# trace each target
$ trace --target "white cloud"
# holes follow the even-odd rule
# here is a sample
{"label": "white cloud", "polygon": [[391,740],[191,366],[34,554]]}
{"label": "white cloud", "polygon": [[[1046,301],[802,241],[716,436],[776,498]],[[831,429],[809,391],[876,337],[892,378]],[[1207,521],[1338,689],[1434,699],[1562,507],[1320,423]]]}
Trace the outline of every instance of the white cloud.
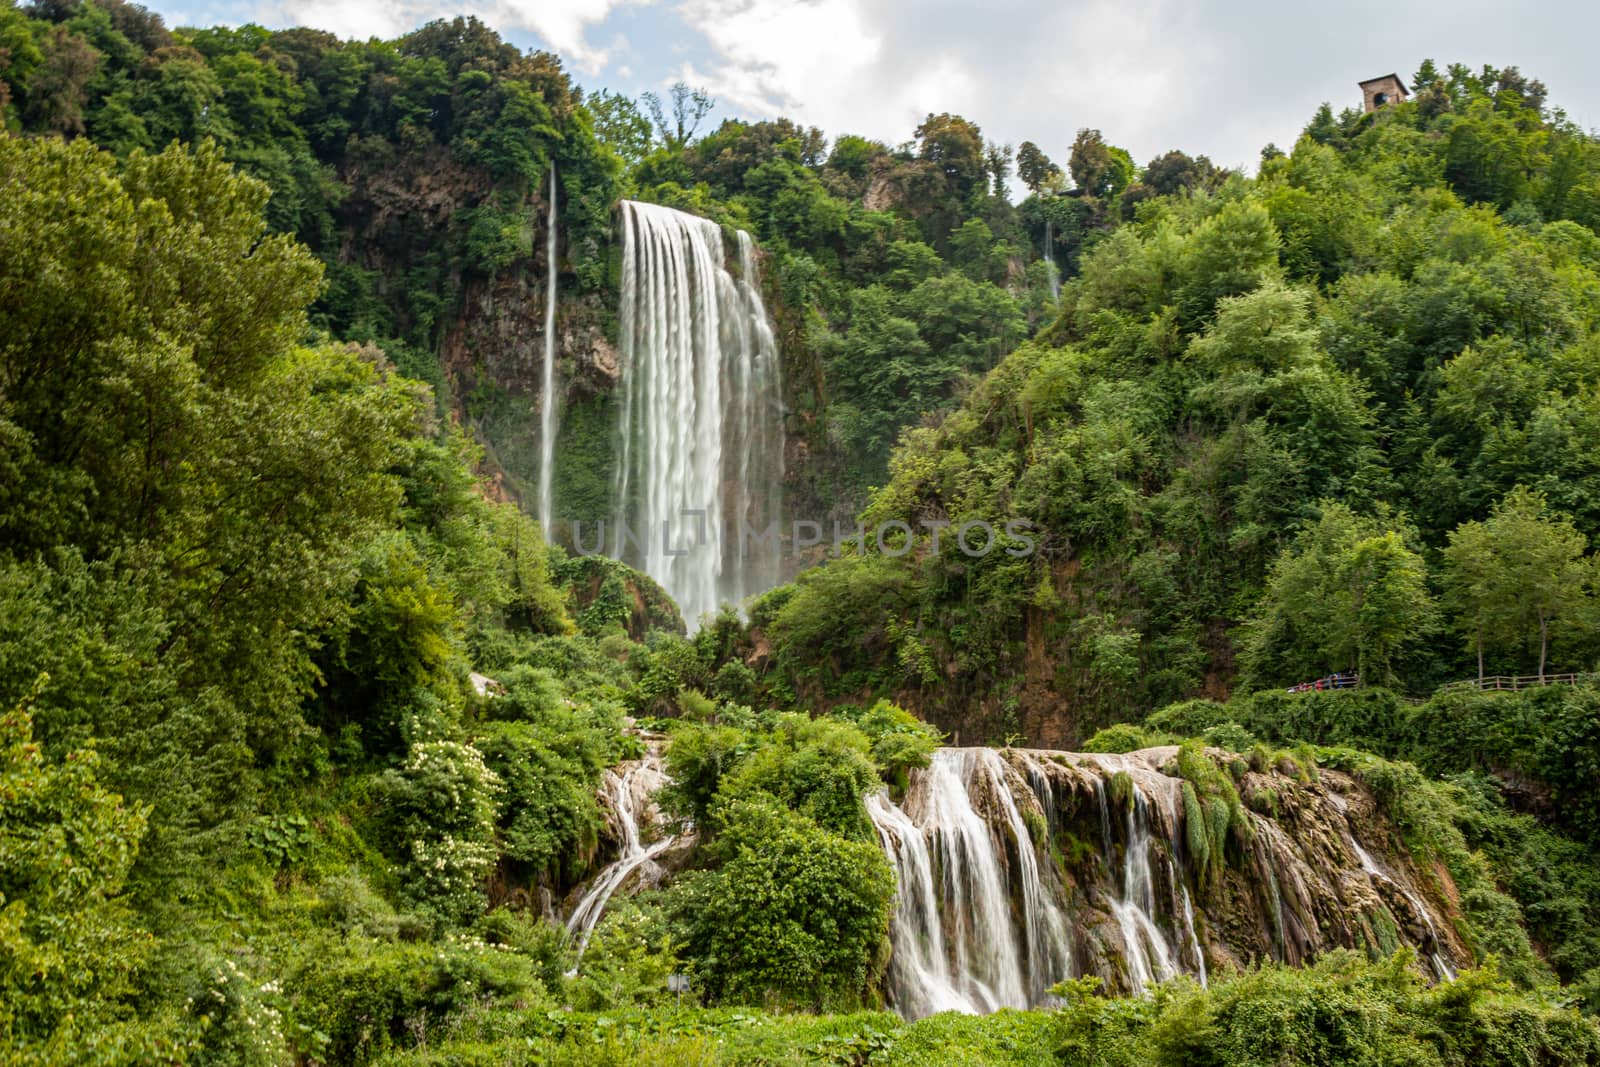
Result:
{"label": "white cloud", "polygon": [[648,3],[652,0],[490,0],[457,3],[423,0],[259,0],[253,17],[270,25],[307,25],[350,38],[396,37],[434,19],[474,14],[497,31],[522,30],[535,32],[547,46],[586,74],[597,74],[605,66],[611,49],[592,44],[588,35],[589,28],[605,21],[615,9],[629,2]]}
{"label": "white cloud", "polygon": [[1183,7],[1161,1],[1135,7],[1121,0],[1087,0],[1044,7],[1015,0],[978,5],[939,0],[686,0],[677,11],[709,44],[714,60],[704,66],[684,65],[677,74],[710,90],[727,109],[758,116],[782,114],[833,133],[853,132],[895,143],[907,139],[927,113],[953,111],[979,123],[991,140],[1014,143],[1034,139],[1048,152],[1063,156],[1079,126],[1097,126],[1144,159],[1170,146],[1166,120],[1192,93],[1185,83],[1217,57],[1203,25],[1189,24]]}

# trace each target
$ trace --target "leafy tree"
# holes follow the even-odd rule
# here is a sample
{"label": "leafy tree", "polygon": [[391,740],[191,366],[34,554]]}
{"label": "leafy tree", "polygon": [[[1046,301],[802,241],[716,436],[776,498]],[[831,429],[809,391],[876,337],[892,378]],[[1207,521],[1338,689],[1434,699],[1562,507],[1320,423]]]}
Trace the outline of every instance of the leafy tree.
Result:
{"label": "leafy tree", "polygon": [[1032,141],[1024,141],[1017,150],[1016,158],[1017,172],[1019,177],[1030,191],[1037,193],[1059,172],[1056,166]]}
{"label": "leafy tree", "polygon": [[157,945],[151,936],[138,928],[124,893],[149,810],[108,791],[97,781],[98,758],[92,750],[74,752],[59,760],[47,760],[32,735],[32,719],[25,705],[0,714],[0,900],[0,1049],[19,1062],[132,1062],[173,1058],[178,1047],[170,1020],[135,1020],[131,999]]}
{"label": "leafy tree", "polygon": [[483,884],[496,859],[495,834],[504,785],[474,746],[453,741],[421,739],[412,745],[403,763],[379,780],[392,852],[404,870],[404,897],[444,925],[461,924],[481,915],[485,907]]}
{"label": "leafy tree", "polygon": [[1536,631],[1538,636],[1538,675],[1544,678],[1552,625],[1574,623],[1590,597],[1585,550],[1588,542],[1567,517],[1552,514],[1543,496],[1519,485],[1498,504],[1487,521],[1466,523],[1451,533],[1445,554],[1447,595],[1458,629],[1477,658],[1480,679],[1483,675],[1485,650],[1516,650]]}
{"label": "leafy tree", "polygon": [[[63,571],[39,585],[92,590],[91,604],[119,596],[147,630],[138,636],[115,631],[93,646],[90,662],[115,664],[121,657],[142,656],[167,695],[136,698],[116,687],[39,720],[48,738],[85,723],[99,736],[128,739],[131,759],[114,769],[118,786],[157,805],[145,862],[174,863],[181,877],[196,868],[177,859],[173,835],[219,847],[224,838],[204,836],[250,793],[258,765],[268,763],[304,728],[299,705],[313,684],[312,635],[338,618],[364,543],[393,518],[400,491],[390,471],[405,436],[418,430],[425,396],[393,374],[376,351],[332,345],[304,349],[305,307],[315,293],[318,265],[293,239],[264,233],[265,187],[232,171],[214,147],[132,156],[122,165],[86,142],[0,139],[0,236],[7,248],[0,284],[17,297],[0,310],[0,405],[0,521],[8,552]],[[165,789],[156,766],[206,768]]]}
{"label": "leafy tree", "polygon": [[1151,160],[1139,179],[1157,195],[1172,195],[1204,188],[1217,178],[1217,170],[1206,156],[1191,157],[1181,151],[1173,150]]}
{"label": "leafy tree", "polygon": [[674,84],[669,91],[670,118],[658,94],[646,92],[641,97],[659,139],[669,151],[678,151],[689,145],[703,120],[715,108],[715,101],[704,88],[692,88],[682,81]]}
{"label": "leafy tree", "polygon": [[919,158],[934,165],[943,177],[949,197],[964,203],[973,193],[984,190],[988,165],[982,133],[977,125],[957,115],[942,113],[937,115],[929,114],[914,132],[919,144]]}
{"label": "leafy tree", "polygon": [[1080,129],[1074,142],[1069,159],[1069,170],[1077,187],[1086,194],[1097,198],[1104,199],[1117,195],[1134,179],[1135,169],[1127,151],[1105,143],[1099,130]]}
{"label": "leafy tree", "polygon": [[721,781],[718,792],[719,802],[730,803],[758,792],[778,799],[791,809],[807,816],[828,832],[861,841],[872,841],[872,833],[861,798],[876,788],[879,780],[867,737],[856,727],[833,719],[784,716],[763,744]]}
{"label": "leafy tree", "polygon": [[1394,679],[1396,664],[1425,641],[1436,621],[1422,556],[1406,544],[1416,534],[1397,524],[1357,515],[1341,504],[1328,504],[1317,524],[1303,532],[1270,568],[1262,602],[1248,624],[1243,656],[1248,677],[1260,684],[1306,681],[1335,669],[1360,671],[1363,684],[1388,684]]}
{"label": "leafy tree", "polygon": [[23,109],[24,122],[48,131],[68,135],[83,133],[84,127],[85,91],[99,63],[100,56],[83,38],[74,34],[65,25],[55,25],[46,30],[37,44],[39,58],[36,67],[28,74]]}
{"label": "leafy tree", "polygon": [[876,844],[842,838],[771,799],[737,799],[718,815],[723,829],[714,847],[722,865],[715,870],[689,878],[672,903],[688,929],[687,950],[698,961],[697,974],[710,997],[737,1003],[782,1003],[819,1008],[857,1004],[886,962],[887,931],[894,888],[894,875]]}

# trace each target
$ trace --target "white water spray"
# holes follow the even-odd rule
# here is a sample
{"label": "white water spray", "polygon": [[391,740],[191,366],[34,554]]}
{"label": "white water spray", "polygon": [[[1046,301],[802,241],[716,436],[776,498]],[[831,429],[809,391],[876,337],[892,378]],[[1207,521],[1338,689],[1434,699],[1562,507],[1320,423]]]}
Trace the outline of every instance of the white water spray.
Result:
{"label": "white water spray", "polygon": [[758,538],[779,520],[783,432],[777,345],[761,299],[756,251],[748,235],[739,231],[740,276],[737,280],[725,269],[722,229],[711,221],[658,205],[626,201],[621,205],[624,236],[621,323],[623,377],[613,489],[618,511],[614,532],[615,554],[638,564],[676,600],[692,633],[703,614],[777,584],[779,545]]}
{"label": "white water spray", "polygon": [[1054,258],[1053,235],[1053,226],[1051,221],[1047,218],[1045,227],[1044,246],[1044,261],[1046,265],[1047,277],[1053,303],[1059,306],[1060,298],[1060,285],[1059,272]]}
{"label": "white water spray", "polygon": [[[898,875],[899,889],[892,935],[894,955],[888,980],[891,1003],[905,1016],[917,1017],[945,1010],[985,1012],[1040,1003],[1049,987],[1070,975],[1068,922],[1060,906],[1061,888],[1038,862],[1035,846],[1000,754],[993,749],[939,749],[926,770],[916,774],[903,811],[879,795],[867,809]],[[979,814],[975,802],[993,813],[992,821]]]}
{"label": "white water spray", "polygon": [[[1153,878],[1149,857],[1151,844],[1145,796],[1138,786],[1130,783],[1131,795],[1126,806],[1124,855],[1120,897],[1111,901],[1110,907],[1122,937],[1130,980],[1136,992],[1177,975],[1178,969],[1172,947],[1157,922]],[[1096,797],[1101,809],[1102,831],[1108,835],[1105,843],[1106,855],[1111,855],[1107,801],[1103,782]]]}
{"label": "white water spray", "polygon": [[607,770],[602,785],[602,796],[614,819],[614,828],[621,838],[619,856],[596,876],[567,920],[568,933],[575,939],[577,955],[581,956],[611,897],[638,871],[653,881],[660,873],[653,861],[678,839],[669,835],[648,845],[643,843],[641,829],[646,810],[652,806],[654,794],[667,780],[658,757],[651,757]]}
{"label": "white water spray", "polygon": [[[1438,949],[1440,942],[1439,935],[1430,915],[1430,910],[1418,895],[1403,883],[1396,880],[1383,870],[1371,854],[1361,845],[1349,823],[1347,813],[1346,826],[1349,842],[1369,880],[1376,889],[1380,882],[1394,886],[1406,899],[1421,919],[1432,943],[1429,959],[1437,977],[1443,980],[1453,981],[1457,976],[1456,970]],[[1348,813],[1348,804],[1342,796],[1330,794],[1330,800],[1337,798],[1336,805],[1341,812]]]}

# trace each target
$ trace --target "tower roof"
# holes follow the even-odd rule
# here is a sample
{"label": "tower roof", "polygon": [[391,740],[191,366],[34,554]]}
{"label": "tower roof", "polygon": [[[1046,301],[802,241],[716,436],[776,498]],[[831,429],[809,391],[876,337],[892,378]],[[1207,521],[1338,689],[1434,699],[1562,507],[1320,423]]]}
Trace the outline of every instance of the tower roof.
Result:
{"label": "tower roof", "polygon": [[1364,88],[1377,83],[1392,80],[1398,84],[1402,92],[1409,94],[1409,90],[1402,79],[1395,72],[1385,75],[1357,82],[1359,86]]}

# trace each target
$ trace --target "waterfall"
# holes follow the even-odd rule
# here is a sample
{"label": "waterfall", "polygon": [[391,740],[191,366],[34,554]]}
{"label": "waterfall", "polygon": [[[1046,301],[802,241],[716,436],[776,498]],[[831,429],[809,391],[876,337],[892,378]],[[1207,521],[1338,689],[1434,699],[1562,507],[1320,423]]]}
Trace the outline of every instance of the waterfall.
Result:
{"label": "waterfall", "polygon": [[[1120,895],[1111,901],[1110,907],[1121,934],[1130,981],[1136,993],[1179,972],[1171,946],[1155,920],[1156,909],[1153,878],[1149,858],[1151,843],[1147,812],[1147,801],[1141,789],[1134,783],[1126,806],[1124,854]],[[1113,855],[1104,783],[1096,791],[1106,856]]]}
{"label": "waterfall", "polygon": [[1191,898],[1187,887],[1180,885],[1184,922],[1192,955],[1196,963],[1199,982],[1203,988],[1208,985],[1208,974],[1207,965],[1203,949],[1198,938]]}
{"label": "waterfall", "polygon": [[1060,287],[1059,272],[1054,258],[1053,231],[1052,221],[1047,218],[1045,227],[1044,246],[1044,260],[1053,303],[1059,306],[1060,298]]}
{"label": "waterfall", "polygon": [[897,893],[891,931],[895,978],[900,979],[891,992],[896,1006],[906,1016],[916,1018],[945,1011],[976,1013],[984,1010],[977,996],[958,987],[946,955],[938,892],[934,882],[932,859],[924,832],[882,793],[867,798],[867,809],[878,834],[881,845],[897,872]]}
{"label": "waterfall", "polygon": [[1360,844],[1348,820],[1348,803],[1340,794],[1332,793],[1329,798],[1341,813],[1346,814],[1346,831],[1350,844],[1360,863],[1362,869],[1372,883],[1375,890],[1382,884],[1392,885],[1403,895],[1422,920],[1430,941],[1429,961],[1437,977],[1442,980],[1453,981],[1457,976],[1456,970],[1438,949],[1440,943],[1438,931],[1434,925],[1428,908],[1418,895],[1406,885],[1391,878],[1378,864],[1372,855]]}
{"label": "waterfall", "polygon": [[556,165],[552,159],[550,170],[549,198],[547,224],[547,275],[541,402],[538,517],[546,541],[552,537],[554,456],[557,427],[557,401],[555,389],[557,285],[557,201],[558,197]]}
{"label": "waterfall", "polygon": [[1185,855],[1186,819],[1181,780],[1173,773],[1176,746],[1118,755],[946,747],[936,752],[927,768],[911,771],[905,798],[897,806],[884,792],[868,799],[866,808],[897,879],[885,993],[895,1010],[912,1019],[947,1010],[978,1012],[1048,1003],[1051,985],[1078,974],[1099,974],[1113,990],[1136,993],[1185,973],[1205,985],[1215,959],[1240,967],[1257,960],[1304,961],[1335,947],[1359,947],[1360,916],[1372,905],[1367,894],[1344,895],[1352,849],[1374,884],[1380,879],[1410,902],[1427,934],[1421,947],[1439,978],[1454,973],[1439,931],[1446,922],[1396,866],[1386,874],[1352,837],[1346,848],[1339,797],[1320,805],[1322,794],[1277,773],[1265,785],[1282,795],[1304,788],[1292,825],[1251,813],[1252,835],[1229,861],[1231,888],[1203,887]]}
{"label": "waterfall", "polygon": [[653,861],[676,842],[676,837],[666,836],[648,845],[642,841],[641,826],[652,811],[654,793],[667,781],[659,757],[652,756],[607,770],[601,786],[601,797],[611,816],[613,828],[620,838],[620,855],[594,878],[567,919],[568,933],[576,942],[577,954],[581,956],[611,897],[638,871],[651,880],[659,879],[660,872]]}
{"label": "waterfall", "polygon": [[[943,1010],[984,1012],[1039,1003],[1050,986],[1069,975],[1069,927],[1059,905],[1060,886],[1046,878],[1000,754],[992,749],[939,749],[927,769],[915,775],[903,809],[878,796],[868,809],[897,873],[899,888],[892,937],[894,953],[888,978],[890,1000],[902,1014],[915,1017]],[[975,803],[994,813],[986,820]]]}
{"label": "waterfall", "polygon": [[776,585],[779,575],[778,521],[783,462],[783,433],[778,348],[761,296],[757,255],[749,234],[738,232],[739,278],[726,270],[721,227],[711,221],[654,204],[622,202],[623,260],[621,319],[622,375],[617,458],[612,487],[619,515],[614,524],[615,551],[657,580],[678,604],[692,633],[702,614]]}
{"label": "waterfall", "polygon": [[[883,989],[890,1006],[909,1019],[947,1011],[978,1013],[1048,1004],[1052,985],[1076,975],[1098,974],[1114,992],[1138,993],[1185,973],[1206,984],[1213,961],[1240,968],[1265,959],[1299,964],[1336,947],[1364,947],[1363,923],[1375,905],[1366,884],[1407,901],[1415,912],[1418,946],[1440,980],[1455,976],[1448,922],[1411,880],[1404,858],[1372,856],[1353,835],[1343,795],[1273,771],[1257,783],[1291,800],[1283,823],[1251,812],[1252,835],[1240,843],[1222,883],[1201,884],[1184,853],[1187,814],[1173,764],[1178,748],[1169,746],[1120,755],[967,748],[939,748],[926,768],[913,770],[899,804],[883,790],[865,799],[866,811],[897,884],[890,925],[891,955]],[[580,953],[610,899],[664,877],[658,858],[682,838],[645,843],[641,827],[660,824],[651,796],[666,780],[658,752],[608,771],[601,794],[620,853],[586,888],[567,922]],[[1321,781],[1334,781],[1340,772],[1323,769]]]}

